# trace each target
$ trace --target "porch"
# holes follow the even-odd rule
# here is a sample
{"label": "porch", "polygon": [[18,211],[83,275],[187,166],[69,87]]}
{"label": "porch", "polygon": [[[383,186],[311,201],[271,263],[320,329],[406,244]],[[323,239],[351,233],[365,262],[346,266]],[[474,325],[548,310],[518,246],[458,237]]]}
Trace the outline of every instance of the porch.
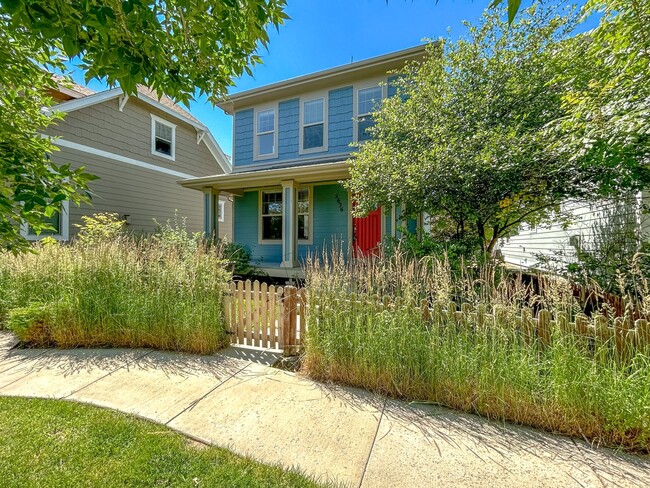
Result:
{"label": "porch", "polygon": [[303,279],[304,274],[301,266],[309,255],[321,251],[337,242],[347,250],[353,238],[350,199],[347,191],[340,182],[350,177],[347,161],[331,162],[249,171],[191,179],[180,182],[183,186],[199,190],[204,193],[205,231],[207,235],[218,235],[218,201],[220,196],[225,196],[233,201],[233,241],[248,248],[251,252],[251,264],[264,273],[276,278]]}

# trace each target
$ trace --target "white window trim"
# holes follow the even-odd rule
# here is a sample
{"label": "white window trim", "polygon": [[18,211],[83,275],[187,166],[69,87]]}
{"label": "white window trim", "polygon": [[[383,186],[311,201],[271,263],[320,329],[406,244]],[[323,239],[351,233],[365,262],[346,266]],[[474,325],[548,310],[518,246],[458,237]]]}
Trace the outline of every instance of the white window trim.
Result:
{"label": "white window trim", "polygon": [[[258,190],[258,245],[273,245],[282,244],[282,239],[277,239],[271,240],[267,239],[263,239],[262,205],[263,201],[262,195],[264,192],[271,193],[277,192],[282,194],[283,212],[283,228],[284,226],[284,193],[282,187],[272,187]],[[297,197],[297,191],[303,189],[308,189],[309,193],[309,224],[310,226],[309,239],[298,239],[298,244],[309,245],[313,244],[313,233],[314,229],[313,222],[313,185],[303,185],[295,188]],[[298,213],[296,208],[296,233],[297,231],[297,225]]]}
{"label": "white window trim", "polygon": [[[278,122],[279,117],[278,110],[278,104],[264,106],[256,107],[253,112],[254,121],[253,128],[253,161],[260,161],[277,158],[278,156],[278,135],[279,131]],[[258,130],[257,132],[258,120],[258,113],[267,111],[272,110],[274,111],[274,152],[269,154],[259,155]]]}
{"label": "white window trim", "polygon": [[[309,210],[307,216],[308,214],[309,230],[309,235],[308,239],[298,239],[298,244],[309,245],[313,244],[314,227],[313,222],[313,185],[304,185],[296,188],[296,205],[297,207],[298,200],[297,195],[299,190],[308,190],[308,206]],[[296,207],[296,233],[298,228],[297,222],[299,213]]]}
{"label": "white window trim", "polygon": [[[325,152],[328,150],[328,92],[321,92],[323,93],[311,94],[299,99],[299,155]],[[303,121],[304,117],[304,103],[318,99],[323,99],[323,146],[306,149],[303,148],[304,129],[306,126]],[[317,124],[308,124],[312,126]]]}
{"label": "white window trim", "polygon": [[[387,77],[382,77],[382,78],[370,81],[363,84],[353,85],[353,114],[354,118],[353,129],[353,142],[362,144],[366,141],[358,141],[358,121],[359,117],[358,108],[358,101],[359,91],[370,88],[380,87],[382,94],[382,102],[387,96]],[[368,114],[361,114],[362,116]]]}
{"label": "white window trim", "polygon": [[60,234],[48,234],[32,235],[28,233],[29,227],[26,222],[21,223],[20,232],[23,237],[29,241],[38,241],[48,237],[53,238],[59,241],[69,241],[69,200],[65,200],[61,202],[60,223],[61,230]]}
{"label": "white window trim", "polygon": [[[176,137],[175,131],[177,126],[167,120],[157,116],[153,114],[151,114],[152,121],[151,126],[151,153],[155,156],[175,161]],[[167,155],[159,152],[155,150],[155,132],[156,122],[169,127],[172,129],[171,155]]]}
{"label": "white window trim", "polygon": [[218,206],[218,222],[223,223],[225,222],[225,200],[223,200],[219,199]]}
{"label": "white window trim", "polygon": [[282,216],[283,220],[282,224],[284,227],[284,197],[282,187],[272,188],[268,188],[258,191],[258,244],[263,245],[276,245],[282,243],[282,239],[263,239],[263,215],[262,211],[263,207],[263,193],[280,193],[282,196],[283,209]]}

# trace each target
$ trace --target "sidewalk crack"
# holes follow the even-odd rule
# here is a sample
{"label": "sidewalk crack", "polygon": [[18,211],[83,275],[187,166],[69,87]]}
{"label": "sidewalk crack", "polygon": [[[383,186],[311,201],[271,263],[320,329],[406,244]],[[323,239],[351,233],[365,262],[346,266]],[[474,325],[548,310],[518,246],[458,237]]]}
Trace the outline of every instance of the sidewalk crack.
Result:
{"label": "sidewalk crack", "polygon": [[87,384],[73,391],[67,395],[60,398],[61,399],[66,399],[77,393],[82,390],[92,385],[105,378],[137,361],[150,354],[154,351],[151,350],[139,356],[138,356],[131,361],[127,361],[121,366],[94,380]]}
{"label": "sidewalk crack", "polygon": [[385,395],[380,416],[375,432],[371,446],[369,452],[358,487],[361,488],[363,484],[368,467],[375,445],[379,431],[384,415],[385,410],[387,403],[388,397]]}
{"label": "sidewalk crack", "polygon": [[163,425],[168,425],[174,420],[184,413],[193,408],[201,401],[225,383],[248,368],[251,364],[246,364],[240,369],[236,371],[226,378],[219,382],[214,387],[198,398],[190,402],[190,404],[182,410],[167,421]]}

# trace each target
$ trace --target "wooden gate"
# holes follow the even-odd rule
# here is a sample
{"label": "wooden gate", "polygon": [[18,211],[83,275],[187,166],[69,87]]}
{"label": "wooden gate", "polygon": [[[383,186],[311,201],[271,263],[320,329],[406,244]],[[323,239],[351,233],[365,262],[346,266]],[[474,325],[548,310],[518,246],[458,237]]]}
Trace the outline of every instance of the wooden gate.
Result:
{"label": "wooden gate", "polygon": [[257,281],[242,281],[232,282],[224,300],[226,321],[230,329],[231,343],[241,345],[258,348],[284,351],[285,355],[296,354],[303,342],[307,324],[307,317],[308,307],[306,290],[297,288],[292,286],[278,287]]}

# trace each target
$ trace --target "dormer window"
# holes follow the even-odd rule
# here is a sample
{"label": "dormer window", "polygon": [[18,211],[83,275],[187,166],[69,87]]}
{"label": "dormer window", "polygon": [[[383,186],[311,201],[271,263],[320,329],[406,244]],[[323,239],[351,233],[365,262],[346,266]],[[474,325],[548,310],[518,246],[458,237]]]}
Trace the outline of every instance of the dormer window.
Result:
{"label": "dormer window", "polygon": [[276,156],[276,112],[275,108],[258,111],[256,114],[256,156],[261,159],[270,158]]}
{"label": "dormer window", "polygon": [[302,114],[301,152],[305,153],[321,151],[326,149],[325,125],[325,99],[322,97],[313,99],[302,101]]}
{"label": "dormer window", "polygon": [[374,125],[375,123],[372,113],[378,108],[382,98],[382,86],[375,86],[369,88],[359,89],[357,93],[357,141],[361,142],[370,139],[370,135],[366,130]]}
{"label": "dormer window", "polygon": [[152,154],[169,159],[174,160],[175,158],[175,131],[176,125],[152,114],[152,136],[151,140],[152,148]]}

